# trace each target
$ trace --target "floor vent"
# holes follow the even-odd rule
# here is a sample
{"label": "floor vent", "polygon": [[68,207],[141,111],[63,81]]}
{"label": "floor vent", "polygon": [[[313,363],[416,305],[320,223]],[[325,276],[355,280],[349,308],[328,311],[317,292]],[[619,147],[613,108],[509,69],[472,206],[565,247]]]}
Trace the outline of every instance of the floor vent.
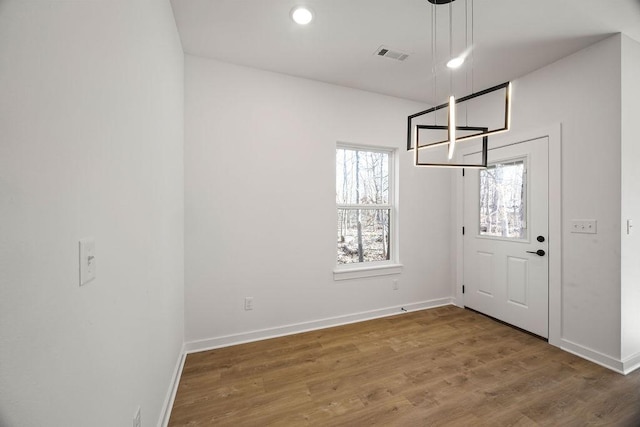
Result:
{"label": "floor vent", "polygon": [[384,46],[380,46],[374,53],[375,55],[395,60],[400,61],[404,61],[410,56],[405,53],[398,50],[393,50],[389,48]]}

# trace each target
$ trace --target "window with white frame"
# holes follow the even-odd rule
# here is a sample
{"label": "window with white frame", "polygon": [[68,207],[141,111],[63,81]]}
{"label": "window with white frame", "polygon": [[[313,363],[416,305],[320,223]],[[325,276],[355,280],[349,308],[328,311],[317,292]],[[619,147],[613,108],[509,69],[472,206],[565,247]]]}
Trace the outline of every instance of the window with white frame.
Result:
{"label": "window with white frame", "polygon": [[389,149],[353,146],[338,144],[336,151],[336,193],[337,215],[337,266],[353,264],[362,266],[388,264],[394,259],[394,213],[393,150]]}

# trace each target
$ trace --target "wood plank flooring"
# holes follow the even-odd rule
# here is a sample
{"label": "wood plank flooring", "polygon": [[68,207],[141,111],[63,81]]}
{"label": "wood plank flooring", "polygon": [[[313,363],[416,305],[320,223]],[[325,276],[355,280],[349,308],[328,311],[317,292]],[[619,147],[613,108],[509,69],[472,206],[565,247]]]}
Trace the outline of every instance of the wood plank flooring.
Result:
{"label": "wood plank flooring", "polygon": [[625,377],[553,347],[542,340],[467,310],[448,306],[413,313],[193,354],[187,357],[170,420],[170,426],[467,426],[640,426],[640,370]]}

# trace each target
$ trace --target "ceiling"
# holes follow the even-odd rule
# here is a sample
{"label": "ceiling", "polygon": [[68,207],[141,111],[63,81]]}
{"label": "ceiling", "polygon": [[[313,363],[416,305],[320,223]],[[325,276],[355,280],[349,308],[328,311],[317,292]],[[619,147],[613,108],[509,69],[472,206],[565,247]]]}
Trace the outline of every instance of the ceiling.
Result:
{"label": "ceiling", "polygon": [[[640,0],[458,0],[449,5],[432,6],[427,0],[171,0],[185,53],[320,81],[433,104],[443,103],[450,91],[459,96],[520,77],[620,31],[640,42]],[[472,45],[470,57],[461,68],[450,74],[444,65],[449,57],[451,35],[454,55]],[[290,10],[297,5],[305,5],[314,12],[315,20],[307,26],[299,26],[290,19]],[[381,45],[410,55],[402,62],[374,55]],[[432,54],[432,22],[435,17],[436,58]],[[449,29],[449,11],[454,25]]]}

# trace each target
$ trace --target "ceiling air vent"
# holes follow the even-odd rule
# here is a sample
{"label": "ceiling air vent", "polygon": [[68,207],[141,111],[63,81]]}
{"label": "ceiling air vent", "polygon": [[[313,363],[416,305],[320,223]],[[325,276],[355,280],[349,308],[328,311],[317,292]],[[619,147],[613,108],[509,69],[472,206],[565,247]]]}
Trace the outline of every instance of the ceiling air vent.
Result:
{"label": "ceiling air vent", "polygon": [[375,55],[395,60],[402,61],[406,60],[409,55],[405,53],[398,50],[393,50],[385,46],[381,46],[375,51],[374,55]]}

